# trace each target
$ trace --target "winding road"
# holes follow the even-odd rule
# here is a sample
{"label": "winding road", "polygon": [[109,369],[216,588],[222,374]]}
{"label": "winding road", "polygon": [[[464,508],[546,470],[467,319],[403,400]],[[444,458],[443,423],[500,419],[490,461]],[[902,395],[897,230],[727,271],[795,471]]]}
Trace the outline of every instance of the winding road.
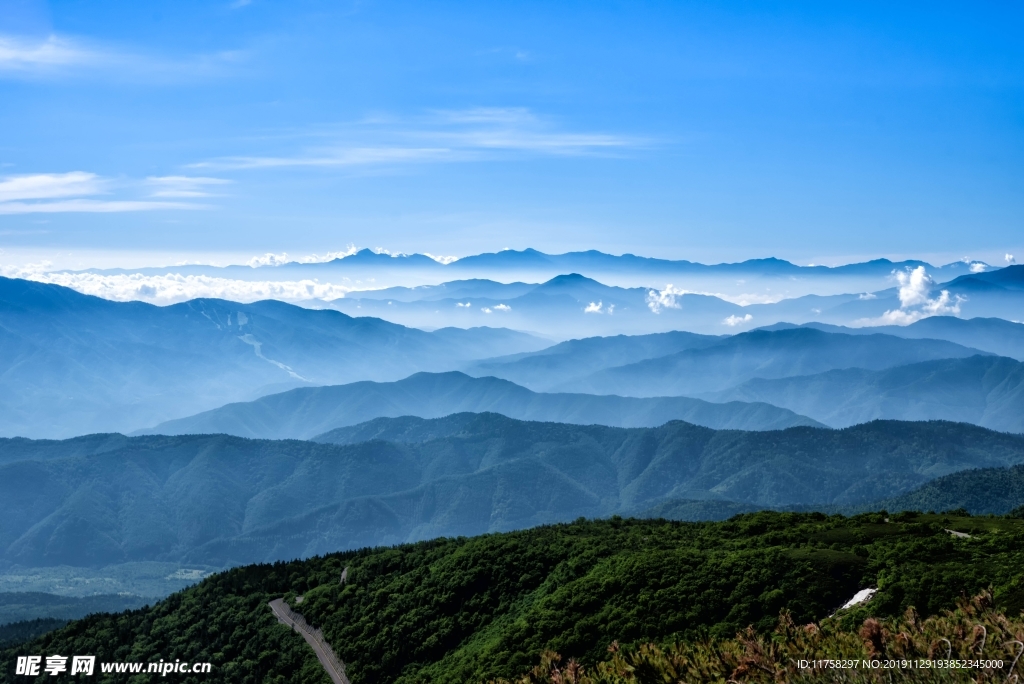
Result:
{"label": "winding road", "polygon": [[292,611],[282,597],[269,602],[270,607],[280,622],[289,626],[303,636],[307,643],[312,647],[318,658],[332,680],[334,684],[350,684],[345,673],[344,665],[336,656],[330,646],[323,640],[319,630],[314,630],[301,615]]}

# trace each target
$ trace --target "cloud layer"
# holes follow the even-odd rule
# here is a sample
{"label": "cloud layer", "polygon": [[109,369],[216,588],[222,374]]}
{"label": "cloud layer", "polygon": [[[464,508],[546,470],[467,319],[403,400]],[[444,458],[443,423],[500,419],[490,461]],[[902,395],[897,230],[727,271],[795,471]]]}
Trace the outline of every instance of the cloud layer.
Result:
{"label": "cloud layer", "polygon": [[82,293],[96,296],[115,301],[143,301],[160,305],[173,304],[197,298],[218,298],[244,303],[269,299],[298,303],[314,300],[330,300],[342,297],[353,288],[310,280],[292,281],[246,281],[204,276],[173,274],[150,276],[138,274],[124,274],[110,275],[90,273],[40,272],[46,265],[41,264],[23,269],[1,269],[4,276],[24,278],[40,282],[65,286]]}

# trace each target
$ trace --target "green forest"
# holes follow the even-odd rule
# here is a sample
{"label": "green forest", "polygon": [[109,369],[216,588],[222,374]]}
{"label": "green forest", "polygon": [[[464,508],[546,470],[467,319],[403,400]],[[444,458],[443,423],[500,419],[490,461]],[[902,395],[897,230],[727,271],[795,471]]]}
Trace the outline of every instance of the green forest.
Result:
{"label": "green forest", "polygon": [[[724,522],[693,523],[615,518],[541,527],[522,531],[346,552],[298,561],[241,567],[213,576],[146,609],[89,616],[1,654],[4,664],[26,654],[94,654],[99,661],[189,660],[213,662],[214,675],[176,675],[180,682],[329,682],[312,651],[298,634],[276,621],[266,603],[283,596],[325,634],[354,683],[468,682],[528,677],[553,652],[587,672],[657,651],[664,655],[710,643],[728,651],[738,634],[774,645],[781,615],[796,625],[822,621],[863,587],[879,588],[872,601],[826,620],[832,630],[855,635],[870,615],[883,620],[904,619],[911,607],[921,616],[938,616],[968,597],[992,591],[987,609],[1016,617],[1024,606],[1024,520],[1010,517],[971,517],[960,514],[871,513],[848,517],[809,513],[761,513],[742,514]],[[0,681],[31,681],[5,665]]]}

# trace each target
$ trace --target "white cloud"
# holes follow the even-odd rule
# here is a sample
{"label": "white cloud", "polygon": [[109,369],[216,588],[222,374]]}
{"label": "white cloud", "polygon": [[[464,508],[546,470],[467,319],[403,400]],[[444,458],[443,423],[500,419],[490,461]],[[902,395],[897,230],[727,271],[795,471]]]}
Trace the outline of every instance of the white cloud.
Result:
{"label": "white cloud", "polygon": [[1016,264],[1016,260],[1013,254],[1006,253],[1004,257],[1004,258],[1008,265],[1012,265]]}
{"label": "white cloud", "polygon": [[970,264],[969,269],[971,273],[981,273],[985,271],[987,267],[985,263],[979,262],[974,262]]}
{"label": "white cloud", "polygon": [[[677,309],[681,308],[681,303],[678,298],[684,295],[696,295],[714,297],[743,307],[755,304],[774,304],[787,298],[784,294],[776,294],[746,293],[735,295],[723,293],[703,291],[692,291],[674,287],[672,284],[668,284],[664,290],[649,290],[646,296],[646,303],[653,313],[658,314],[664,309],[672,308]],[[737,283],[742,284],[743,280]]]}
{"label": "white cloud", "polygon": [[202,297],[219,298],[240,302],[249,302],[268,299],[296,302],[318,299],[331,300],[344,296],[351,288],[309,280],[293,281],[246,281],[204,276],[173,274],[150,276],[138,274],[125,274],[111,275],[90,273],[40,272],[34,266],[24,268],[11,276],[69,287],[80,292],[116,301],[129,301],[136,300],[165,305]]}
{"label": "white cloud", "polygon": [[233,183],[229,180],[209,177],[165,176],[161,177],[147,177],[147,183],[154,187],[151,197],[190,198],[211,196],[212,193],[206,189],[211,186],[218,186]]}
{"label": "white cloud", "polygon": [[456,302],[456,306],[460,308],[468,308],[472,306],[470,302],[460,303],[462,302]]}
{"label": "white cloud", "polygon": [[445,148],[391,147],[361,147],[321,151],[314,153],[283,157],[272,157],[244,156],[228,157],[187,165],[191,168],[202,168],[223,170],[230,169],[239,170],[296,167],[342,167],[440,161],[444,161],[453,154],[453,150]]}
{"label": "white cloud", "polygon": [[485,124],[512,125],[537,124],[537,117],[526,107],[476,107],[460,110],[436,110],[434,113],[437,119],[445,123],[460,124]]}
{"label": "white cloud", "polygon": [[505,312],[511,311],[511,307],[507,305],[502,303],[502,304],[495,305],[494,310],[498,311]]}
{"label": "white cloud", "polygon": [[95,174],[76,171],[67,173],[7,176],[0,181],[0,202],[46,199],[100,194],[104,189],[104,182]]}
{"label": "white cloud", "polygon": [[244,59],[246,53],[236,50],[227,50],[214,53],[192,55],[182,59],[170,60],[147,54],[128,52],[116,46],[98,44],[80,39],[53,35],[41,37],[7,35],[0,35],[0,77],[5,76],[25,78],[61,76],[73,73],[80,76],[83,71],[102,71],[105,75],[120,79],[145,80],[148,84],[158,80],[193,80],[197,78],[225,72],[225,68]]}
{"label": "white cloud", "polygon": [[376,254],[381,255],[385,255],[390,256],[394,258],[410,256],[408,254],[401,252],[392,252],[389,250],[382,247],[376,247],[371,250]]}
{"label": "white cloud", "polygon": [[682,307],[676,298],[688,293],[686,290],[676,288],[671,284],[667,284],[666,288],[662,290],[649,290],[646,296],[646,302],[648,306],[653,313],[658,314],[664,309],[671,308],[678,309]]}
{"label": "white cloud", "polygon": [[723,324],[728,326],[733,327],[746,323],[752,320],[753,316],[751,314],[747,314],[741,317],[736,315],[731,315],[722,321]]}
{"label": "white cloud", "polygon": [[[641,141],[623,136],[595,133],[572,133],[557,131],[527,108],[514,107],[510,108],[474,108],[463,110],[451,110],[435,112],[441,127],[428,130],[419,130],[408,134],[414,137],[427,138],[446,142],[448,146],[459,149],[497,149],[538,152],[552,154],[578,154],[592,152],[604,148],[619,148],[637,145]],[[450,130],[454,125],[460,130]]]}
{"label": "white cloud", "polygon": [[267,253],[263,255],[251,258],[246,264],[252,268],[267,267],[276,267],[287,263],[291,263],[287,253],[276,254],[272,253]]}
{"label": "white cloud", "polygon": [[946,290],[942,290],[937,297],[931,296],[936,282],[927,274],[925,266],[919,266],[913,269],[893,272],[899,285],[898,295],[901,308],[887,311],[876,319],[864,319],[854,322],[860,326],[891,325],[908,325],[924,318],[939,315],[960,315],[960,304],[967,299],[960,295],[953,296]]}
{"label": "white cloud", "polygon": [[177,202],[142,200],[99,200],[89,197],[107,193],[112,183],[92,173],[73,171],[75,172],[8,176],[0,180],[0,214],[62,213],[66,212],[103,213],[145,211],[164,209],[204,209],[205,205]]}
{"label": "white cloud", "polygon": [[456,261],[460,258],[456,256],[439,256],[433,255],[429,253],[424,253],[424,256],[426,256],[441,264],[447,265]]}
{"label": "white cloud", "polygon": [[355,244],[350,244],[345,250],[328,252],[322,255],[316,253],[292,259],[286,252],[278,254],[269,253],[251,258],[247,263],[250,267],[255,268],[267,266],[274,267],[289,263],[323,263],[354,255],[357,251]]}
{"label": "white cloud", "polygon": [[195,210],[209,208],[205,205],[189,203],[156,201],[105,201],[86,199],[60,200],[59,201],[26,203],[22,202],[8,202],[0,203],[0,214],[63,213],[112,213],[146,211],[168,209],[183,210]]}
{"label": "white cloud", "polygon": [[599,301],[598,303],[591,302],[584,308],[584,313],[592,313],[601,314],[603,306],[603,301]]}
{"label": "white cloud", "polygon": [[491,309],[487,307],[483,307],[482,310],[483,313],[487,314],[491,314],[492,312],[492,310]]}
{"label": "white cloud", "polygon": [[43,39],[30,39],[11,36],[0,36],[0,72],[27,72],[51,69],[62,66],[95,64],[106,60],[102,54],[84,48],[72,41],[51,35]]}
{"label": "white cloud", "polygon": [[877,295],[870,293],[863,293],[858,296],[858,300],[872,300],[877,299]]}
{"label": "white cloud", "polygon": [[[643,145],[645,141],[625,136],[602,133],[560,131],[525,108],[475,108],[465,110],[432,112],[429,116],[403,121],[390,117],[378,117],[340,126],[327,134],[336,140],[336,144],[300,150],[284,155],[243,155],[222,157],[191,164],[191,168],[226,169],[259,169],[289,167],[353,167],[403,164],[476,161],[493,158],[499,153],[521,153],[570,156],[596,154]],[[324,137],[323,128],[309,134],[320,139]]]}
{"label": "white cloud", "polygon": [[899,271],[894,273],[899,285],[898,295],[901,305],[904,309],[925,304],[928,300],[931,288],[934,283],[933,279],[928,275],[924,266],[920,266],[908,271]]}

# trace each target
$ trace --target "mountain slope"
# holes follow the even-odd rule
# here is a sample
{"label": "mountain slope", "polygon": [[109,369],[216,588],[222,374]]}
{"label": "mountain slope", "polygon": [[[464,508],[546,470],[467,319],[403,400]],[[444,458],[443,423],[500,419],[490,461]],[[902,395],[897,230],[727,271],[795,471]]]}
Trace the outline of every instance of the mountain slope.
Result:
{"label": "mountain slope", "polygon": [[546,391],[590,374],[600,369],[620,366],[631,362],[664,356],[689,349],[702,349],[721,342],[723,337],[675,331],[648,335],[600,337],[569,340],[536,352],[528,352],[476,362],[465,369],[468,374],[476,376],[492,376],[506,379],[536,391]]}
{"label": "mountain slope", "polygon": [[[0,467],[0,560],[25,566],[74,565],[101,566],[134,561],[182,562],[215,566],[307,556],[328,550],[521,528],[571,519],[644,511],[666,500],[715,499],[762,507],[859,504],[901,494],[932,479],[964,469],[1024,464],[1024,438],[957,423],[874,422],[840,431],[802,427],[770,432],[717,431],[676,421],[657,428],[620,428],[517,421],[493,413],[442,419],[420,431],[426,441],[374,441],[340,445],[313,442],[249,440],[221,435],[131,437],[121,449],[110,450],[95,441],[92,455],[75,439],[70,446],[80,455],[63,459],[32,460],[38,450],[23,440],[0,440],[5,464]],[[409,435],[409,419],[399,419],[372,427],[377,436]]]}
{"label": "mountain slope", "polygon": [[994,514],[1004,515],[1024,505],[1024,466],[1019,465],[1011,467],[974,469],[947,475],[929,482],[905,494],[875,502],[871,507],[875,510],[882,509],[892,512],[905,511],[948,511],[962,509],[974,515]]}
{"label": "mountain slope", "polygon": [[816,373],[839,368],[880,369],[933,359],[969,357],[980,352],[947,341],[923,339],[913,340],[884,335],[850,335],[825,332],[809,328],[794,328],[779,330],[756,330],[727,338],[717,344],[701,349],[692,349],[661,357],[599,371],[579,380],[566,383],[560,390],[631,396],[661,396],[688,395],[721,390],[753,378],[775,378]]}
{"label": "mountain slope", "polygon": [[426,418],[441,417],[452,413],[489,411],[520,419],[632,427],[653,427],[675,419],[715,428],[758,430],[817,424],[788,410],[764,404],[727,403],[719,404],[683,397],[668,397],[645,399],[577,394],[552,394],[536,393],[507,381],[494,378],[472,378],[462,373],[450,372],[438,374],[419,373],[397,382],[389,383],[360,382],[347,385],[297,389],[264,397],[251,402],[232,404],[187,418],[170,421],[142,431],[137,434],[200,434],[223,433],[246,437],[275,439],[286,438],[308,439],[334,428],[357,424],[378,417],[416,416]]}
{"label": "mountain slope", "polygon": [[705,396],[715,401],[767,402],[807,415],[833,427],[843,427],[876,419],[917,420],[957,420],[1007,432],[1024,433],[1024,364],[1004,357],[975,356],[966,358],[930,361],[876,371],[857,369],[834,370],[819,374],[769,380],[755,379],[724,391]]}
{"label": "mountain slope", "polygon": [[83,295],[68,288],[0,277],[0,436],[62,437],[90,432],[126,431],[164,420],[302,385],[400,378],[418,370],[448,370],[478,358],[542,348],[548,343],[521,333],[496,329],[448,330],[429,333],[369,318],[352,318],[334,311],[313,311],[273,301],[240,304],[219,300],[195,300],[163,308],[137,302],[120,303]]}
{"label": "mountain slope", "polygon": [[1024,324],[998,318],[979,318],[963,319],[950,316],[931,316],[905,326],[892,325],[854,328],[816,323],[806,323],[801,326],[785,323],[768,326],[762,329],[775,330],[797,327],[815,328],[823,331],[854,335],[884,334],[913,339],[927,338],[950,341],[964,346],[1024,361]]}
{"label": "mountain slope", "polygon": [[[253,684],[264,682],[326,683],[324,672],[303,638],[276,620],[267,605],[271,599],[305,597],[297,607],[322,634],[345,665],[353,684],[477,683],[529,671],[549,648],[579,661],[588,669],[607,656],[612,641],[626,653],[641,644],[687,640],[707,658],[706,637],[725,639],[752,625],[764,636],[735,646],[740,653],[754,645],[778,656],[787,635],[793,640],[814,633],[796,626],[827,617],[860,589],[885,579],[867,609],[877,617],[902,615],[915,606],[913,629],[921,631],[921,618],[954,608],[962,591],[973,595],[991,586],[990,603],[1012,616],[1022,608],[1019,580],[1021,521],[999,519],[1001,532],[984,534],[981,543],[954,539],[942,528],[976,524],[971,518],[919,518],[911,522],[883,522],[880,514],[847,518],[761,512],[720,523],[687,524],[655,520],[585,521],[518,532],[348,552],[284,563],[249,566],[218,574],[147,609],[116,615],[94,615],[27,644],[0,652],[3,662],[14,663],[19,655],[82,653],[96,654],[98,662],[211,662],[214,672],[202,678]],[[963,639],[982,617],[975,610],[959,622],[955,654],[978,654],[977,639]],[[671,681],[640,658],[629,682]],[[987,658],[1006,657],[1001,632],[989,622]],[[867,613],[854,613],[847,644],[865,641],[854,633]],[[0,683],[24,681],[8,666],[0,671]],[[790,615],[777,634],[780,610]],[[717,664],[738,665],[737,659],[715,658]],[[751,682],[737,668],[732,679]],[[929,633],[922,650],[939,635]],[[703,677],[687,677],[685,681],[712,681]],[[1007,630],[1020,628],[1003,620]]]}

